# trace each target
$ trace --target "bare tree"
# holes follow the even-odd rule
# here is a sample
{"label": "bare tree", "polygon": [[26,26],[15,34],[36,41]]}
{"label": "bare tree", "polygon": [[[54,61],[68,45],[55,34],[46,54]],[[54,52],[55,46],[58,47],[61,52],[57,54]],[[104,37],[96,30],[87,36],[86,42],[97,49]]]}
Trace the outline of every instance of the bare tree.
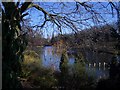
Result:
{"label": "bare tree", "polygon": [[[112,9],[114,8],[118,11],[117,12],[119,15],[118,9],[115,8],[116,7],[118,7],[112,2],[107,2],[106,4],[99,2],[80,2],[76,1],[74,2],[67,2],[69,3],[64,2],[48,3],[32,3],[29,5],[29,9],[30,8],[34,7],[34,8],[40,11],[40,16],[38,17],[41,17],[39,21],[39,24],[35,25],[33,25],[33,28],[37,28],[44,29],[42,30],[48,29],[48,27],[55,29],[53,30],[58,30],[58,32],[64,32],[66,30],[70,30],[74,32],[77,32],[85,28],[88,28],[94,25],[109,24],[107,17],[107,15],[110,16],[114,15],[116,18],[116,14],[115,10],[109,10],[111,5]],[[31,14],[30,12],[29,14]],[[24,15],[26,15],[25,13]]]}

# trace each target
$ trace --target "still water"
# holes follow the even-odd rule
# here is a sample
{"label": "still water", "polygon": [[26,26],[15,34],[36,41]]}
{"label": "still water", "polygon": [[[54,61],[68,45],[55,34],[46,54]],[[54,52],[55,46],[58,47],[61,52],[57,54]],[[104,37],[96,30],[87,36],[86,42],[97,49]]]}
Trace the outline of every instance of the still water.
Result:
{"label": "still water", "polygon": [[[86,58],[87,62],[86,61],[86,66],[85,66],[87,74],[94,77],[95,79],[106,78],[109,76],[109,68],[107,66],[107,62],[108,64],[109,60],[111,57],[110,55],[100,54],[94,53],[90,51],[86,51],[88,52],[84,52],[84,57]],[[52,68],[57,71],[61,71],[59,70],[60,58],[61,60],[61,55],[60,53],[56,53],[56,48],[51,46],[47,46],[43,48],[42,51],[41,55],[42,59],[42,65],[45,67]],[[68,65],[71,66],[74,64],[74,60],[75,60],[74,56],[68,56],[69,60],[68,58]]]}

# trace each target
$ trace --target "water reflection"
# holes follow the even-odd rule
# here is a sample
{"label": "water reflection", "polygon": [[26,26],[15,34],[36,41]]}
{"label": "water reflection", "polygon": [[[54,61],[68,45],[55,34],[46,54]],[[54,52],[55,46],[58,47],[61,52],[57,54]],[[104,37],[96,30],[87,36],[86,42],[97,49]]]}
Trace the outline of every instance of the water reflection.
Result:
{"label": "water reflection", "polygon": [[[109,76],[108,67],[106,66],[107,64],[104,59],[107,59],[105,58],[110,59],[108,58],[107,57],[109,56],[106,56],[101,59],[103,59],[100,63],[100,61],[98,53],[95,55],[96,54],[92,52],[92,54],[89,50],[89,52],[84,52],[86,53],[85,56],[87,58],[87,62],[85,67],[86,69],[86,73],[87,71],[88,75],[92,76],[97,79],[103,78],[107,78]],[[55,70],[60,71],[59,67],[61,56],[62,53],[56,53],[56,48],[51,46],[46,46],[48,47],[45,47],[41,50],[43,50],[41,55],[42,59],[42,65],[49,68],[53,68]],[[68,58],[69,62],[68,60],[69,67],[73,67],[75,65],[73,65],[75,61],[75,60],[74,56],[69,56]],[[95,58],[95,59],[92,58],[96,57]],[[98,55],[98,57],[96,56]]]}

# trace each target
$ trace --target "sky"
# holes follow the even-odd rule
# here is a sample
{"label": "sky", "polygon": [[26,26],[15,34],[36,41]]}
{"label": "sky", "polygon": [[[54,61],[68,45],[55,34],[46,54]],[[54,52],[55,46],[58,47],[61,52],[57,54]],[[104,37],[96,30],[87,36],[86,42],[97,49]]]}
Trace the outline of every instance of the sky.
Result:
{"label": "sky", "polygon": [[[93,15],[92,15],[86,11],[84,7],[79,7],[78,12],[80,13],[69,14],[70,12],[75,10],[76,6],[77,5],[73,2],[65,2],[61,4],[59,3],[61,2],[55,2],[57,3],[53,2],[35,2],[35,4],[37,4],[41,6],[42,8],[48,12],[53,14],[53,11],[57,13],[68,13],[68,15],[60,14],[58,15],[63,16],[65,16],[73,20],[78,21],[76,20],[81,20],[81,22],[75,23],[75,24],[78,29],[78,30],[82,30],[89,27],[86,25],[90,24],[90,26],[93,26],[97,24],[94,24],[92,19],[85,21],[84,19],[82,22],[82,19],[91,18],[93,18]],[[103,20],[107,21],[107,23],[115,23],[117,20],[117,18],[115,10],[113,10],[114,16],[111,14],[111,9],[107,2],[102,2],[101,4],[97,2],[91,2],[87,4],[92,4],[94,6],[93,9],[94,10],[97,12],[101,13],[100,15],[105,19]],[[38,9],[32,8],[26,12],[29,12],[29,16],[28,16],[24,18],[28,18],[28,17],[32,20],[28,23],[31,23],[29,24],[33,26],[36,25],[41,25],[44,21],[44,14],[40,11],[36,10]],[[55,25],[53,26],[54,25],[50,22],[48,22],[45,24],[45,28],[43,28],[41,29],[43,33],[43,37],[48,38],[48,37],[52,37],[53,32],[54,30],[54,35],[56,35],[60,32]],[[64,34],[68,34],[74,32],[71,29],[63,24],[61,25],[63,25],[62,29],[62,33]],[[101,20],[102,21],[101,17],[99,20]],[[107,9],[105,8],[103,7],[107,7]],[[105,23],[101,23],[102,25]],[[102,4],[103,6],[100,5]],[[100,25],[99,23],[98,25]]]}

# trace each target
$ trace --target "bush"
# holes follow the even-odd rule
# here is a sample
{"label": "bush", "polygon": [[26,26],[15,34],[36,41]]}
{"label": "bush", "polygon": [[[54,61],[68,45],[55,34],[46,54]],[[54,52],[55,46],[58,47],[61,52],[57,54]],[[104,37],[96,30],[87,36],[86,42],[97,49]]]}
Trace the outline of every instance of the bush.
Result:
{"label": "bush", "polygon": [[24,52],[24,61],[22,63],[22,73],[21,77],[26,78],[28,83],[29,81],[31,85],[29,86],[32,86],[34,88],[51,88],[52,86],[56,86],[57,82],[57,79],[55,79],[53,70],[47,68],[43,68],[42,66],[42,62],[40,61],[42,61],[39,56],[36,52],[31,50],[28,50]]}
{"label": "bush", "polygon": [[38,54],[34,51],[25,51],[24,54],[24,61],[22,63],[22,77],[26,77],[25,78],[29,76],[31,76],[29,75],[33,72],[36,72],[40,67],[41,69],[42,62],[41,64],[41,60]]}

